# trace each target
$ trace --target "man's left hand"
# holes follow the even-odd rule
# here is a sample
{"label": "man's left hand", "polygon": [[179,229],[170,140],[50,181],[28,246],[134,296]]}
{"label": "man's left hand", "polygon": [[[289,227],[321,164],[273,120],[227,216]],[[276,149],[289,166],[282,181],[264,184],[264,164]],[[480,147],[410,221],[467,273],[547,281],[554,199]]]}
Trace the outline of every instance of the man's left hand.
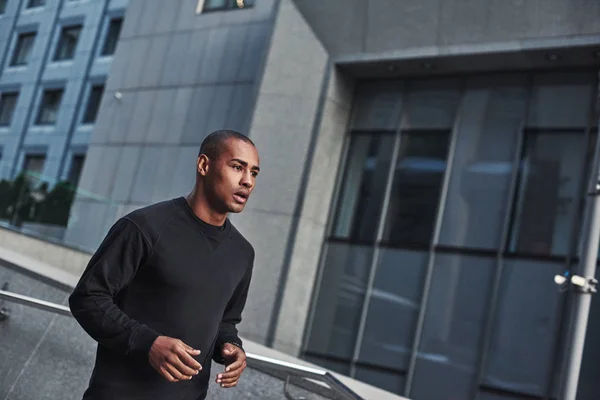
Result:
{"label": "man's left hand", "polygon": [[242,373],[247,365],[245,352],[240,348],[227,342],[222,349],[222,355],[225,361],[225,372],[218,374],[216,381],[222,388],[230,388],[236,386]]}

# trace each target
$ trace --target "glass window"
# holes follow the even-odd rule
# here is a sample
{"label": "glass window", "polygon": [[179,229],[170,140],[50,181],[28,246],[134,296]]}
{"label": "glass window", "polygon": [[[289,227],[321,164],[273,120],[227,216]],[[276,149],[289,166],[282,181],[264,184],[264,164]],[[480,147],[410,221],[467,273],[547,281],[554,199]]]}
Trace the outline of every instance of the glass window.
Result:
{"label": "glass window", "polygon": [[315,310],[312,323],[312,330],[310,334],[307,351],[312,354],[329,356],[339,360],[344,360],[349,363],[353,356],[357,333],[364,301],[365,290],[368,280],[372,261],[373,249],[367,246],[350,245],[345,243],[329,243],[326,252],[326,257],[318,299],[318,306]]}
{"label": "glass window", "polygon": [[388,209],[386,217],[383,241],[390,245],[407,245],[428,246],[431,242],[445,170],[450,133],[433,131],[429,132],[403,132],[400,139],[400,148],[394,175],[393,185]]}
{"label": "glass window", "polygon": [[404,130],[424,129],[445,130],[451,130],[454,124],[456,114],[461,97],[461,81],[457,80],[424,80],[411,83],[407,98],[407,110],[404,117],[403,126]]}
{"label": "glass window", "polygon": [[96,85],[91,88],[84,117],[82,122],[85,124],[90,124],[95,122],[100,106],[102,97],[104,90],[104,85]]}
{"label": "glass window", "polygon": [[71,184],[77,186],[79,181],[80,176],[83,168],[85,159],[85,155],[74,155],[72,159],[69,173],[68,180]]}
{"label": "glass window", "polygon": [[350,145],[347,165],[344,176],[337,209],[333,232],[333,237],[362,241],[374,241],[388,177],[393,149],[394,137],[390,134],[382,134],[378,135],[353,135]]}
{"label": "glass window", "polygon": [[389,82],[363,83],[358,85],[355,96],[356,98],[352,122],[352,129],[366,131],[378,131],[382,130],[394,132],[398,130],[402,108],[403,92],[404,82]]}
{"label": "glass window", "polygon": [[9,0],[0,0],[0,14],[4,14],[6,11],[7,1]]}
{"label": "glass window", "polygon": [[44,91],[41,102],[37,120],[36,121],[36,125],[53,125],[56,121],[62,99],[63,93],[63,89],[53,89]]}
{"label": "glass window", "polygon": [[212,11],[232,9],[239,9],[248,8],[254,6],[255,0],[198,0],[204,3],[204,11]]}
{"label": "glass window", "polygon": [[519,184],[515,202],[515,211],[511,235],[510,252],[540,255],[566,255],[569,247],[579,201],[580,184],[585,170],[586,143],[584,131],[542,131],[526,131],[519,176]]}
{"label": "glass window", "polygon": [[435,258],[435,263],[425,318],[422,337],[419,348],[411,397],[417,399],[438,399],[447,398],[466,399],[470,398],[478,365],[480,347],[488,311],[488,299],[491,289],[496,263],[496,259],[461,255],[438,254]]}
{"label": "glass window", "polygon": [[10,66],[18,66],[27,65],[30,59],[31,54],[36,36],[36,32],[25,33],[19,34],[11,60]]}
{"label": "glass window", "polygon": [[61,33],[54,59],[56,61],[70,60],[74,58],[77,45],[82,29],[82,25],[76,25],[78,26],[63,27]]}
{"label": "glass window", "polygon": [[399,394],[403,394],[406,379],[404,374],[388,370],[375,368],[370,366],[359,365],[356,369],[355,379],[359,380],[392,393]]}
{"label": "glass window", "polygon": [[32,8],[41,7],[45,5],[46,1],[44,0],[29,0],[27,4],[27,8]]}
{"label": "glass window", "polygon": [[23,171],[32,174],[42,174],[44,167],[46,159],[45,155],[31,154],[25,156],[23,167]]}
{"label": "glass window", "polygon": [[414,332],[420,308],[423,282],[429,254],[425,252],[390,249],[382,249],[379,258],[368,309],[359,357],[360,363],[378,367],[406,372],[411,354],[414,337]]}
{"label": "glass window", "polygon": [[115,52],[122,27],[123,19],[120,17],[111,20],[109,26],[108,30],[102,51],[101,55],[106,56],[113,55]]}
{"label": "glass window", "polygon": [[522,130],[525,114],[528,92],[525,76],[507,77],[496,76],[488,78],[473,78],[468,83],[462,104],[452,169],[442,223],[439,244],[450,246],[496,250],[500,247],[504,221],[510,202],[510,186],[513,174],[519,134]]}
{"label": "glass window", "polygon": [[16,106],[18,100],[19,92],[5,92],[0,95],[0,126],[10,126]]}
{"label": "glass window", "polygon": [[559,263],[532,261],[506,260],[504,268],[492,338],[485,376],[484,383],[489,386],[535,396],[543,396],[550,380],[550,372],[552,368],[556,339],[560,323],[558,310],[561,298],[554,284],[538,284],[564,271],[564,266]]}

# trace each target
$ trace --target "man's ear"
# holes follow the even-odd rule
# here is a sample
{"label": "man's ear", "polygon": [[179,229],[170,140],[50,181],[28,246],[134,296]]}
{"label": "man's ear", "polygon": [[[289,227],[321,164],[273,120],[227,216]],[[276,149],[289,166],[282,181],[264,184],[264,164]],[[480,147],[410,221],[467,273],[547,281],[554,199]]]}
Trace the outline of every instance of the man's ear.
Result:
{"label": "man's ear", "polygon": [[207,156],[203,154],[202,154],[198,157],[197,162],[197,173],[201,175],[202,176],[206,176],[208,172],[210,162]]}

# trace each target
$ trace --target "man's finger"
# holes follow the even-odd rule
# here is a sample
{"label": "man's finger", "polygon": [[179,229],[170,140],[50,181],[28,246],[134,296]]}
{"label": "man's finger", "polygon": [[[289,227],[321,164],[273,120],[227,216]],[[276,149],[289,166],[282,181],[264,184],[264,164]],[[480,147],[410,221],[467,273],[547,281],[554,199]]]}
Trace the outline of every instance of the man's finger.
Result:
{"label": "man's finger", "polygon": [[229,384],[234,383],[238,381],[240,377],[239,376],[235,376],[235,377],[228,378],[224,378],[219,381],[217,381],[217,383],[224,384]]}
{"label": "man's finger", "polygon": [[173,377],[173,375],[168,372],[166,368],[162,367],[161,366],[160,372],[162,376],[170,382],[177,382],[178,380]]}
{"label": "man's finger", "polygon": [[187,351],[184,351],[178,352],[179,358],[186,366],[191,368],[195,370],[201,370],[202,368],[201,364],[190,355]]}
{"label": "man's finger", "polygon": [[221,373],[217,375],[217,380],[222,380],[234,378],[239,378],[240,375],[241,377],[242,370],[240,369],[236,370],[234,370],[229,372]]}
{"label": "man's finger", "polygon": [[192,355],[198,355],[202,352],[199,350],[197,350],[186,344],[187,343],[182,342],[183,346],[186,351],[187,352]]}
{"label": "man's finger", "polygon": [[186,376],[189,377],[197,375],[198,371],[198,370],[189,367],[182,362],[179,358],[175,357],[174,358],[174,359],[169,362],[170,365],[175,368],[175,370],[181,374]]}
{"label": "man's finger", "polygon": [[238,360],[226,366],[225,371],[226,372],[234,371],[237,370],[243,366],[244,361],[242,360]]}
{"label": "man's finger", "polygon": [[237,384],[237,380],[236,382],[228,384],[222,384],[221,387],[226,388],[232,388],[236,386]]}

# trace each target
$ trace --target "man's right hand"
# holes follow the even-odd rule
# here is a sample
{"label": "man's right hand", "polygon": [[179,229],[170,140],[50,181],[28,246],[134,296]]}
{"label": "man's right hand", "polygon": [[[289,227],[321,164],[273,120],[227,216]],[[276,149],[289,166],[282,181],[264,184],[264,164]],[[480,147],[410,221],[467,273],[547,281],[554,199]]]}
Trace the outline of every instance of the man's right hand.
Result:
{"label": "man's right hand", "polygon": [[180,340],[165,336],[159,336],[155,341],[152,346],[149,353],[149,361],[154,369],[170,382],[177,382],[187,380],[198,374],[202,367],[193,357],[199,355],[200,351],[192,348]]}

